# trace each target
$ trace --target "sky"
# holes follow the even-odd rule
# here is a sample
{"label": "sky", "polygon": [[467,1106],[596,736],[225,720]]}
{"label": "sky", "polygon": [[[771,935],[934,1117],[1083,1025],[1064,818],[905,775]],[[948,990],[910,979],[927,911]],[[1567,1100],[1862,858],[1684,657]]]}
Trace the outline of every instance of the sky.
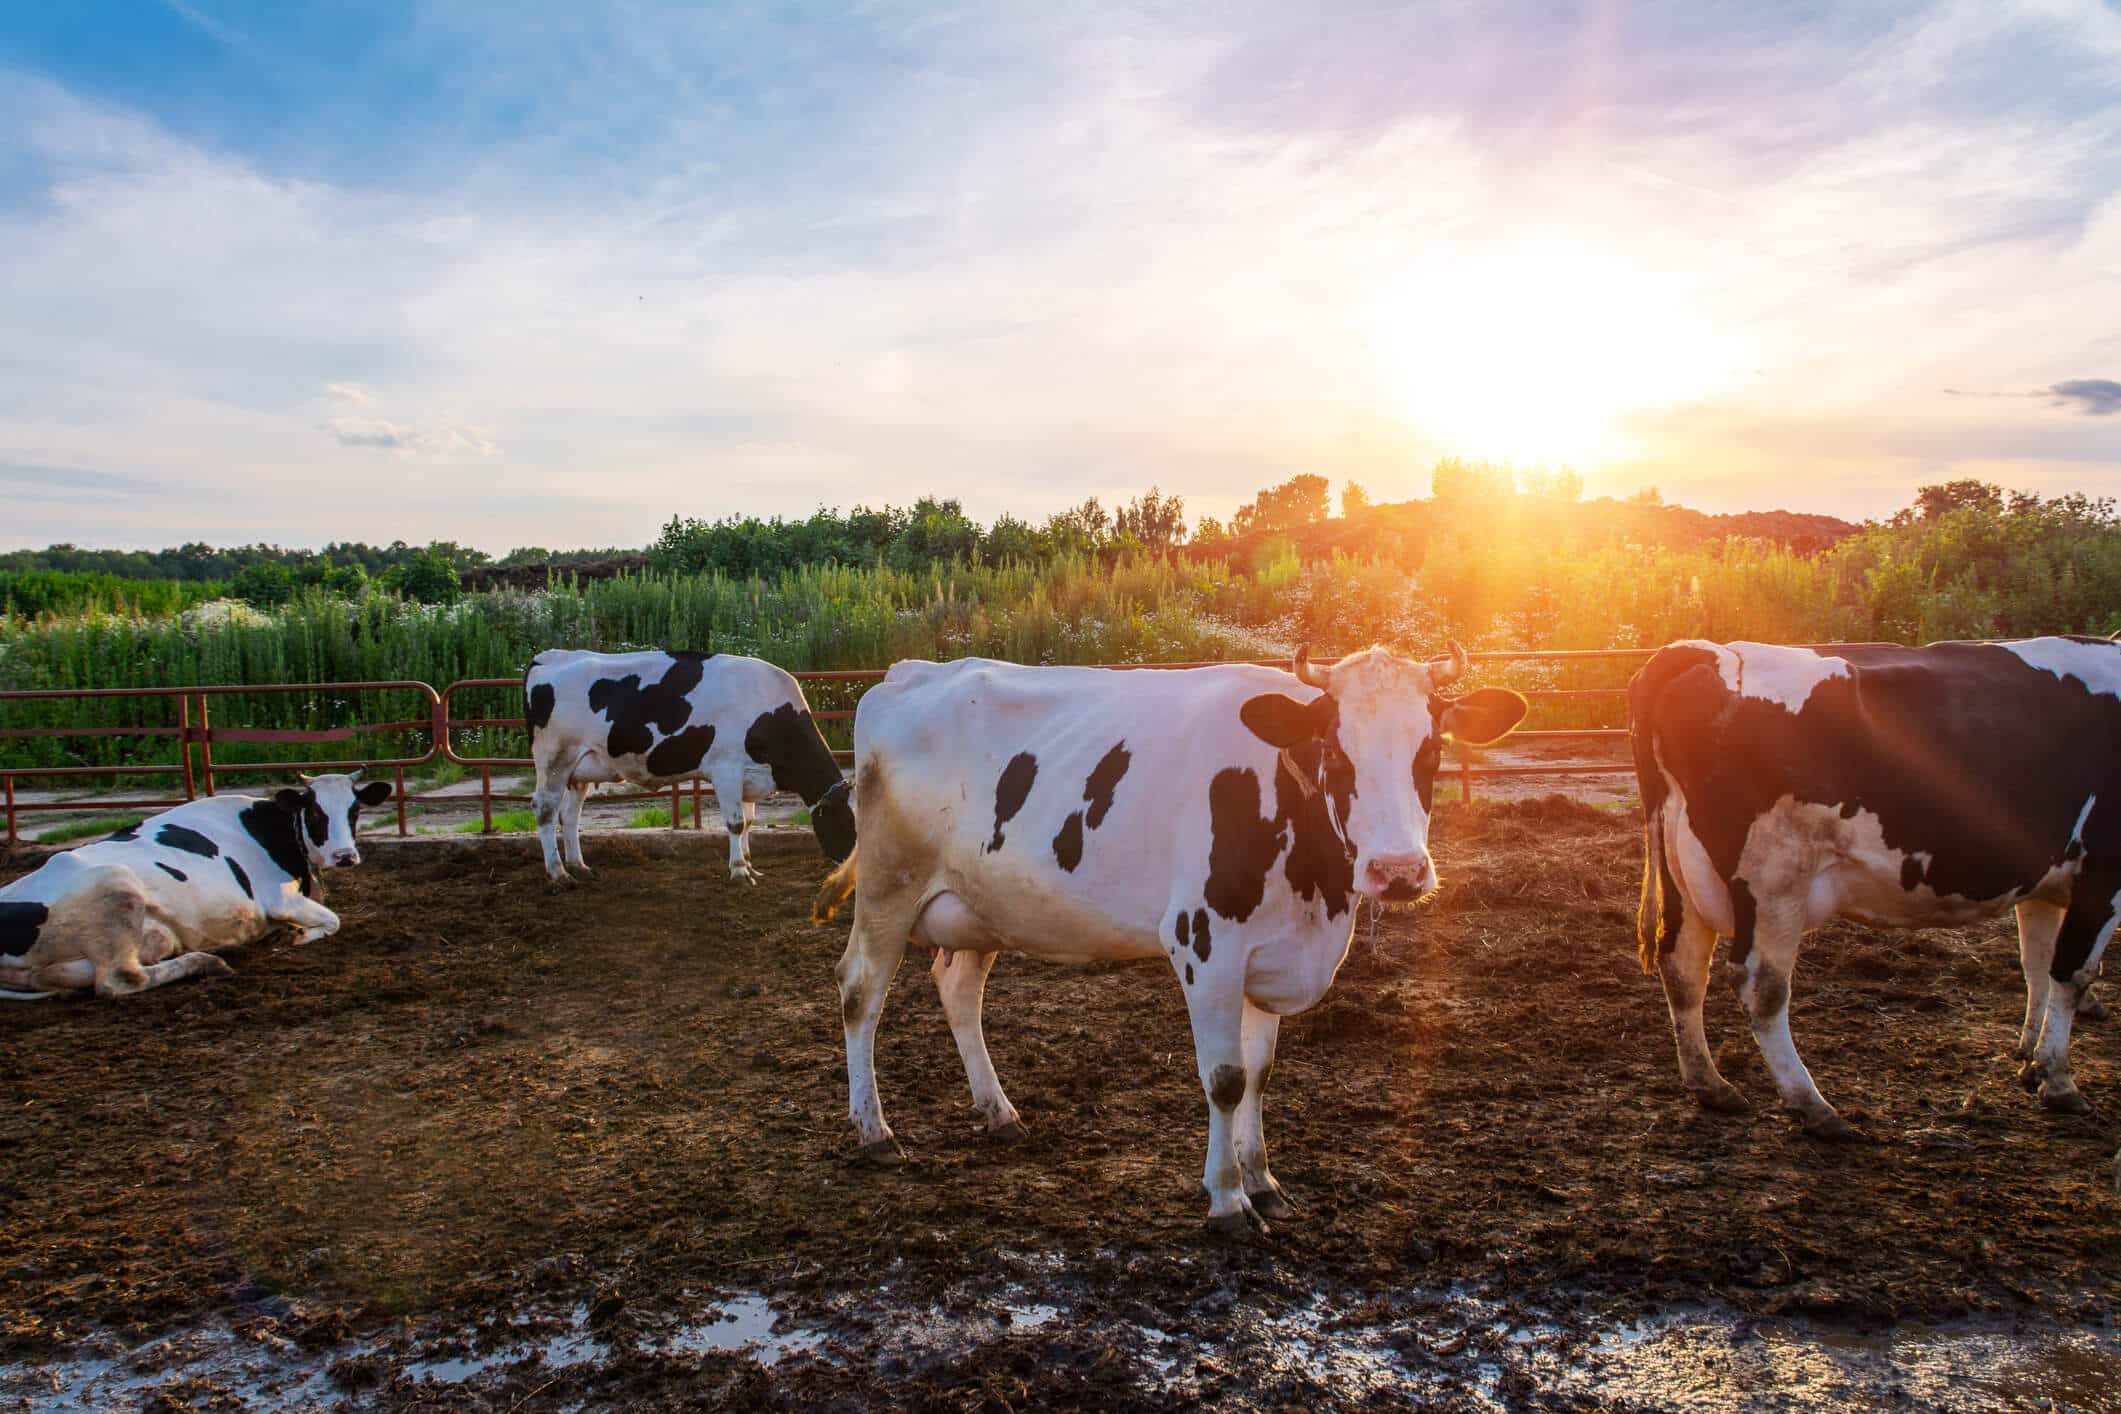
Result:
{"label": "sky", "polygon": [[451,539],[489,549],[646,544],[670,516],[774,515],[949,495],[980,520],[1130,496],[1155,483],[1213,515],[1300,471],[1361,482],[1375,501],[1421,496],[1441,455],[1575,465],[1593,496],[1657,486],[1666,499],[1715,511],[1776,507],[1875,517],[1907,503],[1916,485],[1969,475],[2036,492],[2121,495],[2121,4],[2076,0],[1877,5],[1454,3],[656,3],[80,0],[0,8],[0,547]]}

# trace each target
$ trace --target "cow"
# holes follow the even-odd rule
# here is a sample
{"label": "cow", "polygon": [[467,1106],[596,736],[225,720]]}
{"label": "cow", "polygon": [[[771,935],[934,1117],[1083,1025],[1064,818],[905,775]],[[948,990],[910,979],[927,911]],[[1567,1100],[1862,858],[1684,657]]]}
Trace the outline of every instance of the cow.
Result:
{"label": "cow", "polygon": [[66,991],[92,989],[99,998],[123,997],[185,978],[230,975],[217,951],[257,940],[281,927],[296,929],[303,944],[337,933],[341,919],[314,897],[321,871],[360,863],[356,830],[361,809],[382,805],[393,793],[389,782],[362,783],[358,772],[300,777],[302,789],[282,789],[267,797],[220,795],[195,800],[50,859],[36,871],[0,889],[0,1000],[42,1000]]}
{"label": "cow", "polygon": [[1001,948],[1053,960],[1163,959],[1183,989],[1209,1114],[1205,1186],[1211,1228],[1240,1234],[1293,1211],[1268,1165],[1260,1110],[1282,1019],[1323,998],[1347,952],[1360,899],[1411,904],[1437,887],[1427,841],[1432,790],[1446,738],[1481,744],[1503,737],[1526,711],[1522,697],[1496,688],[1447,699],[1441,692],[1467,670],[1467,654],[1454,642],[1449,657],[1422,664],[1373,648],[1320,668],[1299,650],[1291,672],[1243,664],[1151,671],[1021,666],[981,659],[899,663],[860,700],[854,733],[860,845],[823,885],[812,914],[820,923],[854,895],[852,930],[838,968],[852,1119],[863,1156],[887,1164],[905,1157],[883,1115],[873,1067],[874,1036],[887,990],[910,940],[936,948],[932,972],[980,1115],[995,1136],[1019,1136],[1022,1122],[995,1075],[981,1029],[984,984]]}
{"label": "cow", "polygon": [[1637,931],[1642,968],[1660,974],[1673,1023],[1681,1082],[1710,1111],[1739,1112],[1747,1102],[1717,1071],[1705,1043],[1702,1012],[1709,961],[1718,936],[1731,938],[1727,967],[1786,1110],[1812,1135],[1841,1140],[1857,1133],[1820,1094],[1790,1038],[1790,981],[1802,936],[1839,917],[1892,928],[1963,924],[2015,909],[2028,1002],[2016,1049],[2022,1082],[2053,1112],[2087,1111],[2069,1070],[2069,1036],[2121,908],[2121,646],[2103,639],[2045,637],[2005,643],[1823,649],[1685,640],[1660,649],[1630,682],[1631,741],[1644,818],[1645,864]]}
{"label": "cow", "polygon": [[[836,864],[853,852],[855,823],[847,783],[812,718],[800,686],[790,674],[757,658],[686,651],[649,651],[615,654],[550,649],[536,656],[525,675],[526,718],[536,772],[534,808],[546,872],[555,883],[570,882],[569,869],[588,876],[578,837],[582,804],[596,784],[621,780],[650,788],[700,778],[713,786],[729,837],[729,877],[758,882],[748,843],[757,801],[777,791],[795,792],[808,807],[819,846]],[[565,864],[556,842],[556,826],[564,834]]]}

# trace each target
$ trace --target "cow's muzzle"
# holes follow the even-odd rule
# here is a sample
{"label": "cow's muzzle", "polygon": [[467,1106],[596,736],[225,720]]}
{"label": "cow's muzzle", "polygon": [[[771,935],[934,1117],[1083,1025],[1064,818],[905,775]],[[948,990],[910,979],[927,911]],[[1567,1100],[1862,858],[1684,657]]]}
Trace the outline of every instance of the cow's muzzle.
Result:
{"label": "cow's muzzle", "polygon": [[356,849],[341,849],[331,853],[328,862],[331,867],[348,867],[358,865],[361,857]]}
{"label": "cow's muzzle", "polygon": [[1364,893],[1392,902],[1412,902],[1425,896],[1434,889],[1436,880],[1432,861],[1426,851],[1406,854],[1373,856],[1365,866],[1362,884]]}

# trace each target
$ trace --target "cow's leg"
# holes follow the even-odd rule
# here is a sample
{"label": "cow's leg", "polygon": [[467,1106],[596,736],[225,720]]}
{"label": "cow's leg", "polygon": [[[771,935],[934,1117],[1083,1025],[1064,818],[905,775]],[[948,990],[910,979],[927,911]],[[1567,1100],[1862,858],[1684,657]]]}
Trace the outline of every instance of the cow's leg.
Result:
{"label": "cow's leg", "polygon": [[234,975],[234,969],[215,953],[201,951],[184,954],[143,968],[144,984],[139,990],[148,990],[184,979],[227,976]]}
{"label": "cow's leg", "polygon": [[761,876],[753,866],[750,858],[748,829],[751,811],[744,800],[744,768],[741,760],[716,766],[711,777],[722,819],[729,838],[729,878],[758,883]]}
{"label": "cow's leg", "polygon": [[277,903],[268,911],[268,918],[303,930],[297,943],[306,944],[334,934],[340,929],[340,919],[334,912],[312,898],[297,895]]}
{"label": "cow's leg", "polygon": [[1705,1038],[1703,1011],[1709,971],[1717,936],[1714,928],[1688,909],[1670,948],[1657,962],[1672,1021],[1682,1084],[1702,1107],[1721,1113],[1736,1113],[1748,1108],[1744,1096],[1721,1075],[1714,1063]]}
{"label": "cow's leg", "polygon": [[1263,1126],[1263,1093],[1274,1066],[1280,1016],[1245,1002],[1243,1009],[1241,1027],[1246,1085],[1245,1094],[1236,1114],[1234,1139],[1242,1186],[1254,1209],[1266,1220],[1283,1220],[1294,1216],[1294,1210],[1269,1170]]}
{"label": "cow's leg", "polygon": [[876,901],[867,893],[858,892],[854,920],[848,943],[836,969],[842,1008],[850,1099],[850,1119],[857,1130],[861,1154],[876,1161],[897,1162],[905,1157],[883,1115],[874,1069],[874,1040],[888,988],[901,962],[919,905],[917,897]]}
{"label": "cow's leg", "polygon": [[76,958],[61,962],[43,964],[29,969],[27,980],[33,994],[46,994],[89,989],[96,984],[96,971],[94,962],[85,958]]}
{"label": "cow's leg", "polygon": [[556,883],[568,882],[569,876],[562,863],[556,836],[564,798],[569,791],[568,772],[563,767],[565,763],[540,756],[536,764],[536,778],[533,795],[533,806],[544,865],[549,878]]}
{"label": "cow's leg", "polygon": [[1743,947],[1744,938],[1734,939],[1733,952],[1743,954],[1742,961],[1734,957],[1731,968],[1760,1050],[1779,1091],[1783,1108],[1797,1116],[1806,1132],[1818,1138],[1838,1139],[1857,1138],[1857,1131],[1823,1098],[1795,1048],[1788,1022],[1790,987],[1802,928],[1779,909],[1763,906],[1752,932],[1751,947]]}
{"label": "cow's leg", "polygon": [[994,1137],[1011,1141],[1025,1136],[1019,1113],[1002,1090],[984,1039],[982,1021],[984,987],[998,953],[938,948],[931,968],[945,1015],[967,1073],[973,1101]]}
{"label": "cow's leg", "polygon": [[2044,1107],[2060,1113],[2087,1113],[2090,1107],[2075,1087],[2068,1056],[2072,1027],[2083,994],[2099,971],[2104,951],[2116,924],[2115,903],[2117,881],[2112,876],[2098,877],[2088,873],[2077,881],[2075,900],[2066,913],[2054,944],[2044,1026],[2032,1059],[2021,1072],[2021,1080],[2037,1091]]}
{"label": "cow's leg", "polygon": [[1202,975],[1186,992],[1195,1045],[1198,1075],[1209,1102],[1209,1129],[1203,1183],[1210,1199],[1209,1228],[1225,1233],[1242,1234],[1266,1226],[1246,1194],[1236,1147],[1237,1116],[1249,1088],[1244,1064],[1243,1013],[1246,1006],[1238,976],[1232,973],[1228,980]]}
{"label": "cow's leg", "polygon": [[2049,973],[2053,960],[2056,940],[2066,916],[2065,907],[2038,899],[2028,899],[2017,905],[2021,965],[2027,989],[2027,1003],[2024,1021],[2014,1054],[2021,1061],[2031,1061],[2036,1051],[2045,1024],[2047,1000],[2051,985]]}
{"label": "cow's leg", "polygon": [[594,788],[594,782],[575,782],[563,795],[560,803],[561,817],[560,821],[566,867],[587,877],[592,872],[584,861],[580,841],[580,825],[582,813],[588,797]]}

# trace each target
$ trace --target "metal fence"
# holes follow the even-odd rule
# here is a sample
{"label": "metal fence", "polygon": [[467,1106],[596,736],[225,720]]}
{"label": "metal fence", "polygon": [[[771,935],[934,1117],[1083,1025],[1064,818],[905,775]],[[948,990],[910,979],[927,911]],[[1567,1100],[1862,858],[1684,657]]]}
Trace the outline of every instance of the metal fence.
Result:
{"label": "metal fence", "polygon": [[[310,771],[388,771],[393,782],[398,835],[408,834],[407,805],[469,802],[469,795],[405,793],[405,772],[443,759],[478,773],[482,831],[492,832],[494,802],[523,802],[531,796],[493,790],[494,770],[518,772],[532,768],[530,758],[462,755],[453,735],[463,729],[524,729],[522,717],[453,716],[456,695],[467,690],[521,687],[519,678],[458,680],[441,690],[414,680],[157,688],[0,691],[0,712],[8,702],[68,699],[159,698],[168,701],[174,721],[157,726],[0,728],[0,742],[23,738],[134,736],[170,741],[175,751],[167,763],[114,766],[27,767],[0,771],[9,847],[18,841],[18,817],[33,813],[164,809],[215,792],[219,779]],[[320,730],[254,728],[213,722],[212,705],[237,696],[281,694],[412,695],[419,703],[418,714]],[[334,745],[389,732],[425,732],[428,750],[418,755],[242,763],[215,762],[216,742]],[[19,801],[17,780],[84,777],[157,777],[176,782],[183,794],[152,797]],[[1462,752],[1454,769],[1463,800],[1471,800],[1479,778],[1618,774],[1632,770],[1630,763],[1608,759],[1488,764]],[[1651,648],[1473,653],[1475,665],[1515,663],[1574,664],[1603,661],[1640,663],[1654,652]],[[1624,740],[1625,727],[1517,731],[1510,739],[1517,743]],[[1625,701],[1625,688],[1518,688],[1532,702]],[[794,672],[803,684],[869,684],[884,678],[885,669]],[[667,789],[603,797],[616,800],[669,801],[672,829],[683,828],[684,784],[676,782]],[[1099,665],[1114,670],[1173,670],[1211,665],[1193,662]],[[693,830],[704,828],[703,784],[690,781]],[[848,721],[855,712],[848,708],[814,712],[821,722]],[[1269,667],[1287,667],[1287,659],[1250,660]],[[1879,645],[1834,644],[1818,648],[1870,647]],[[835,751],[837,759],[850,760],[852,752]]]}

